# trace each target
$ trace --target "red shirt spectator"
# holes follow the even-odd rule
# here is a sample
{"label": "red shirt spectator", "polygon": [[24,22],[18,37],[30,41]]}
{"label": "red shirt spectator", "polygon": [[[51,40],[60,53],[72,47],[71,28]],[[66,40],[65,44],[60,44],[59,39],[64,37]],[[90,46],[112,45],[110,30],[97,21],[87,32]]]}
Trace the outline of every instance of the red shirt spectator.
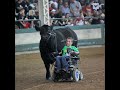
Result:
{"label": "red shirt spectator", "polygon": [[93,10],[90,4],[87,3],[86,6],[84,6],[82,10],[84,15],[87,15],[88,12],[93,13]]}

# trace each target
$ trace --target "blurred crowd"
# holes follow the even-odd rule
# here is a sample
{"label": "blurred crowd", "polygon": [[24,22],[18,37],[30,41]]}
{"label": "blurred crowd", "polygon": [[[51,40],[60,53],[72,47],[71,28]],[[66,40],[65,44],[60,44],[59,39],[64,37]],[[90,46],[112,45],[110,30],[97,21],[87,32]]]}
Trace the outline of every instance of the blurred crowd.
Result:
{"label": "blurred crowd", "polygon": [[[72,26],[77,25],[86,25],[97,24],[101,24],[105,23],[105,4],[104,0],[50,0],[49,6],[49,10],[50,16],[52,20],[52,22],[51,23],[55,25],[64,26],[68,25]],[[59,19],[57,20],[53,18],[62,18],[61,20]]]}
{"label": "blurred crowd", "polygon": [[35,19],[39,19],[38,4],[38,0],[16,0],[15,3],[15,20],[19,20],[21,21],[16,21],[15,24],[15,28],[19,29],[24,28],[31,28],[32,27],[31,23],[33,22],[29,21],[22,21],[24,20]]}
{"label": "blurred crowd", "polygon": [[[104,24],[105,22],[105,0],[49,0],[49,9],[50,21],[51,25],[60,26],[66,26],[83,25],[100,24]],[[15,3],[15,20],[24,20],[35,19],[39,19],[38,0],[16,0]],[[31,26],[31,21],[20,21],[15,23],[15,28],[30,28]]]}

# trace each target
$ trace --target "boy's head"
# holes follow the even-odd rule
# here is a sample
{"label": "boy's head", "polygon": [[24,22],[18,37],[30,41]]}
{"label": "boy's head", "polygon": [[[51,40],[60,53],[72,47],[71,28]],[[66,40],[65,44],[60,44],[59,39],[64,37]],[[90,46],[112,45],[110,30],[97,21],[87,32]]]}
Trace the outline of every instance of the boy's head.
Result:
{"label": "boy's head", "polygon": [[66,45],[69,46],[71,46],[73,43],[73,38],[72,37],[68,37],[66,41]]}

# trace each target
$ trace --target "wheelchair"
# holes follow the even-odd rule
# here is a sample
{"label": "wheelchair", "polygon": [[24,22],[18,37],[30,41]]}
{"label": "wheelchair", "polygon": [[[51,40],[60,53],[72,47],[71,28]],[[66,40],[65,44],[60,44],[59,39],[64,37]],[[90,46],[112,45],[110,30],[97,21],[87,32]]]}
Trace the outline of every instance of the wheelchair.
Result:
{"label": "wheelchair", "polygon": [[[83,79],[83,74],[82,73],[78,68],[78,62],[80,59],[78,55],[70,55],[70,58],[67,60],[68,64],[68,71],[64,71],[62,68],[59,72],[56,72],[57,68],[56,70],[56,66],[54,66],[53,75],[52,73],[52,78],[54,82],[61,81],[73,81],[78,82],[78,81]],[[68,51],[69,53],[72,51]]]}

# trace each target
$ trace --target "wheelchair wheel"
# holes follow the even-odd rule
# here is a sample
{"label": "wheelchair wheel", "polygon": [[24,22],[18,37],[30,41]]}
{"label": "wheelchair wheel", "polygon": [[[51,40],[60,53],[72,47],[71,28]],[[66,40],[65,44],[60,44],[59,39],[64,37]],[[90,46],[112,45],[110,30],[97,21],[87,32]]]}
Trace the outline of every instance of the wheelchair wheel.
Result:
{"label": "wheelchair wheel", "polygon": [[57,82],[59,79],[57,75],[57,73],[53,72],[52,79],[54,82]]}
{"label": "wheelchair wheel", "polygon": [[80,70],[79,79],[80,80],[84,79],[83,78],[83,74]]}
{"label": "wheelchair wheel", "polygon": [[75,82],[79,81],[80,77],[80,73],[78,72],[81,72],[77,69],[76,68],[73,72],[73,78]]}

